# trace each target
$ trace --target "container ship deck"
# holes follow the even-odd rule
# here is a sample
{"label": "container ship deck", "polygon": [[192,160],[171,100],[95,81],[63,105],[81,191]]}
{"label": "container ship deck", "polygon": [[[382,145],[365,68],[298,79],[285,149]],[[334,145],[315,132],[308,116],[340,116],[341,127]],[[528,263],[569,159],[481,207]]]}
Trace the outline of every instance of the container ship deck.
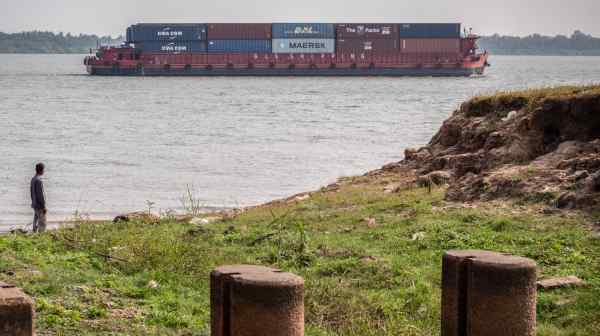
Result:
{"label": "container ship deck", "polygon": [[86,56],[84,63],[90,75],[113,76],[445,76],[470,76],[483,74],[490,54],[478,51],[477,42],[478,36],[461,30],[461,24],[351,24],[295,23],[245,24],[137,24],[128,28],[126,42],[118,47],[100,47],[95,56]]}

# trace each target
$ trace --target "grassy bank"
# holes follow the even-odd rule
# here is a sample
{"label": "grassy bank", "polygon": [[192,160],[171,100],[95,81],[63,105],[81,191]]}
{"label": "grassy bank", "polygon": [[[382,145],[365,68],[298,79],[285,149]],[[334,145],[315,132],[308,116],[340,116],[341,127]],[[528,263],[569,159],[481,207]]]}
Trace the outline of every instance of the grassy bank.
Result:
{"label": "grassy bank", "polygon": [[589,223],[595,220],[588,215],[540,210],[543,205],[527,204],[490,203],[468,206],[443,202],[444,189],[411,188],[397,193],[385,193],[383,188],[394,180],[391,176],[349,178],[336,190],[318,192],[300,201],[279,203],[250,210],[234,218],[200,226],[165,219],[157,222],[134,222],[114,224],[86,224],[33,237],[14,235],[0,237],[0,280],[22,286],[37,302],[39,335],[120,335],[143,334],[178,335],[209,335],[209,272],[217,265],[245,263],[273,266],[302,275],[306,281],[306,307],[307,335],[439,335],[441,256],[445,250],[475,248],[508,252],[532,258],[540,264],[540,276],[578,275],[589,283],[589,287],[540,293],[538,307],[539,335],[600,335],[600,240],[595,239]]}

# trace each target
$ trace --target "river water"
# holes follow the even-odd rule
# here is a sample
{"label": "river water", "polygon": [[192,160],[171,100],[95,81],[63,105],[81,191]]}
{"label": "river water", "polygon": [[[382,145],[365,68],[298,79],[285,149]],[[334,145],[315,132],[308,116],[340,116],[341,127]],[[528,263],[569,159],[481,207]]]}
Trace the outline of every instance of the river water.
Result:
{"label": "river water", "polygon": [[404,149],[426,143],[460,102],[476,94],[540,86],[600,82],[600,57],[491,57],[492,64],[485,76],[473,78],[108,78],[87,76],[82,65],[83,55],[0,55],[0,231],[29,222],[31,213],[28,190],[35,163],[42,160],[47,166],[45,183],[51,222],[70,218],[76,211],[97,218],[107,218],[119,212],[144,209],[153,201],[153,211],[182,208],[181,198],[189,186],[200,203],[209,207],[233,207],[255,204],[316,188],[335,181],[337,177],[360,174],[402,158]]}

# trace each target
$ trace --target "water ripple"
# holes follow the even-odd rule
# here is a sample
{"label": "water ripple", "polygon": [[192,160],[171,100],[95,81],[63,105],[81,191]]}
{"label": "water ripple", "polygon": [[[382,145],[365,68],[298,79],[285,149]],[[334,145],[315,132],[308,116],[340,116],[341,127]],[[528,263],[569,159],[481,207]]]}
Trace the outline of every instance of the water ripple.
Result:
{"label": "water ripple", "polygon": [[599,81],[599,57],[493,57],[493,65],[486,76],[475,78],[209,78],[118,78],[86,76],[81,62],[83,55],[0,55],[0,178],[0,226],[29,221],[28,183],[35,163],[44,160],[48,168],[46,185],[52,221],[69,216],[76,210],[88,212],[93,216],[109,216],[118,212],[145,208],[147,199],[156,202],[157,209],[179,208],[181,196],[188,185],[193,185],[200,199],[210,206],[238,206],[258,203],[321,186],[343,176],[358,174],[401,158],[403,148],[425,144],[461,101],[475,94],[530,87]]}

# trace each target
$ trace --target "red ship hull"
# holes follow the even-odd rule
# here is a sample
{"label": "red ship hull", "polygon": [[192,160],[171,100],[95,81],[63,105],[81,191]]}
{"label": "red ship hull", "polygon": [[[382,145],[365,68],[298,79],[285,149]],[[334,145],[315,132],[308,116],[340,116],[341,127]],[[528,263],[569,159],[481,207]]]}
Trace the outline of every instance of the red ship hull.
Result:
{"label": "red ship hull", "polygon": [[443,58],[438,55],[432,55],[428,58],[423,56],[407,56],[398,54],[358,59],[343,55],[331,56],[327,54],[306,56],[296,55],[288,55],[276,58],[271,54],[258,55],[254,54],[181,54],[174,55],[154,54],[142,55],[140,60],[121,60],[105,61],[88,58],[86,62],[87,70],[90,75],[119,76],[435,76],[470,76],[483,74],[486,66],[489,55],[485,54],[468,56],[461,59]]}

